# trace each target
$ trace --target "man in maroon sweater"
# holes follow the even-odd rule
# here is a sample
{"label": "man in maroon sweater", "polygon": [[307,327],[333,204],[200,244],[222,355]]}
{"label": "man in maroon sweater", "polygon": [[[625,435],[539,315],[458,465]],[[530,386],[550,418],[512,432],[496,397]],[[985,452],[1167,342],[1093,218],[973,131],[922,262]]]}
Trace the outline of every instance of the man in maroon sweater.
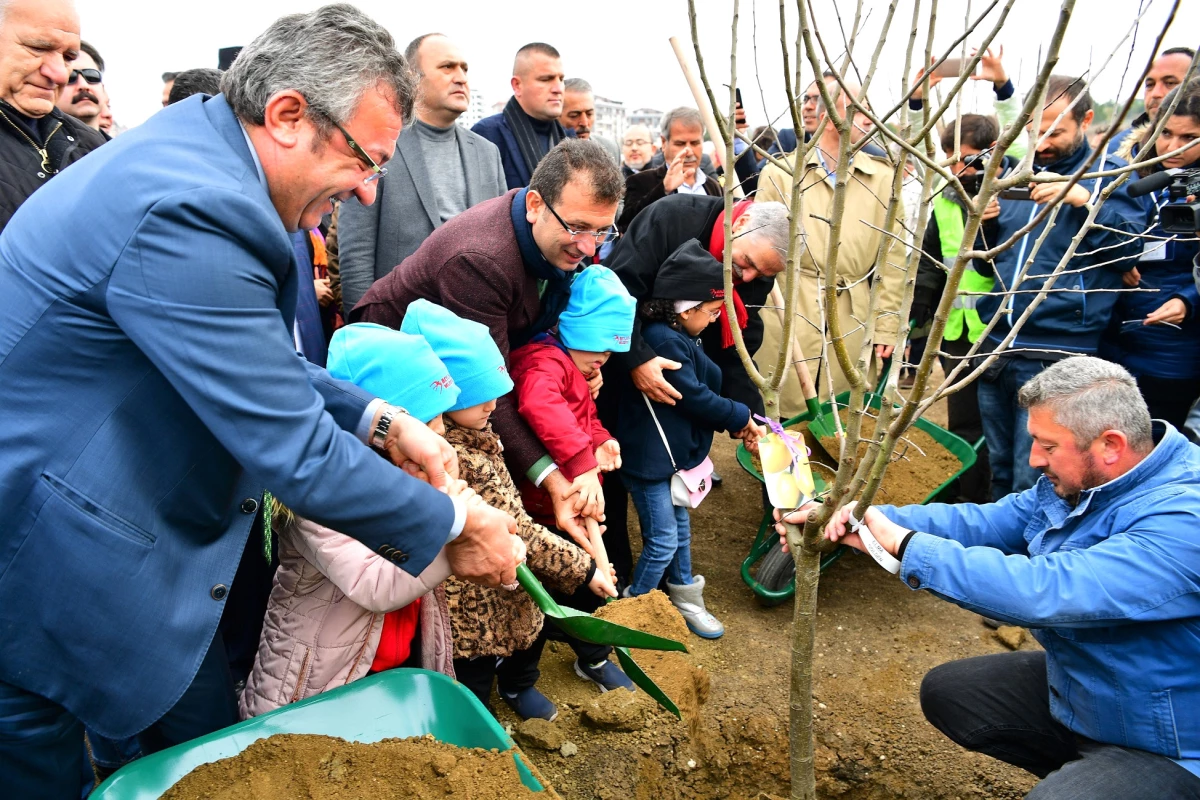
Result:
{"label": "man in maroon sweater", "polygon": [[[486,325],[507,362],[511,351],[554,325],[568,300],[572,275],[608,239],[615,236],[614,220],[625,185],[619,169],[601,145],[584,140],[566,139],[549,152],[538,165],[527,187],[479,204],[441,226],[418,249],[389,274],[375,283],[351,313],[351,321],[367,321],[398,328],[410,303],[422,297],[462,316]],[[524,475],[551,494],[559,528],[586,537],[578,516],[596,516],[598,510],[581,502],[577,490],[558,469],[539,440],[521,418],[511,394],[499,399],[492,420],[514,475]],[[598,376],[592,390],[600,388]]]}

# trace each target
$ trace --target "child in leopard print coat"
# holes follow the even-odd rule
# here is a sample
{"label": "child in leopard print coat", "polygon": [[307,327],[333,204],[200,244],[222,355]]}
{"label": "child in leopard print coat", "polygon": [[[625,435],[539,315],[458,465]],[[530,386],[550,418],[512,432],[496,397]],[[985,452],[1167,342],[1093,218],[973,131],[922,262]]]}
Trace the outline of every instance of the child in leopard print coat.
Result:
{"label": "child in leopard print coat", "polygon": [[[488,421],[498,398],[514,388],[500,353],[484,325],[466,320],[423,299],[408,306],[401,331],[425,336],[461,391],[457,403],[445,414],[445,440],[453,446],[458,458],[459,476],[490,505],[514,516],[518,534],[526,543],[528,568],[550,588],[570,594],[586,582],[597,595],[607,596],[608,576],[598,575],[594,561],[584,550],[534,522],[523,508],[518,491],[505,464],[502,445]],[[493,679],[497,679],[500,696],[522,717],[556,718],[558,709],[534,687],[540,673],[537,666],[544,643],[542,613],[523,589],[490,588],[450,578],[444,583],[454,641],[454,669],[457,678],[488,706]]]}

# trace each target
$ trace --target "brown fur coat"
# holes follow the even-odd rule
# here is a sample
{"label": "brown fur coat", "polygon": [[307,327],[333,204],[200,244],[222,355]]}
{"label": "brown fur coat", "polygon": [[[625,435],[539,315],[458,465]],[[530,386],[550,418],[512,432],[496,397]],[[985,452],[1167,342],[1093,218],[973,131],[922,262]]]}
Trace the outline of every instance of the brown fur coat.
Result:
{"label": "brown fur coat", "polygon": [[[489,426],[481,431],[460,427],[446,417],[446,439],[457,453],[461,478],[490,505],[512,515],[517,521],[517,532],[527,546],[527,564],[532,572],[551,589],[571,593],[591,577],[593,561],[581,548],[534,522],[525,511],[511,476],[504,462],[500,440]],[[524,590],[508,591],[459,581],[452,577],[444,583],[454,641],[454,658],[471,658],[485,655],[508,656],[533,644],[541,630],[544,616]]]}

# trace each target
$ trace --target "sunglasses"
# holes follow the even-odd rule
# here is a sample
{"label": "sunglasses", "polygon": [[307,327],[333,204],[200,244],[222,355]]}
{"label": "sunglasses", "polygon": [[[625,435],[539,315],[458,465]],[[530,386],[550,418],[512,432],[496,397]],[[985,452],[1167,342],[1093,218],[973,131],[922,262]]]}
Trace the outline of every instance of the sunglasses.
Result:
{"label": "sunglasses", "polygon": [[67,84],[72,85],[76,83],[81,76],[89,84],[93,85],[100,84],[102,80],[102,75],[100,71],[95,69],[77,69],[71,71]]}

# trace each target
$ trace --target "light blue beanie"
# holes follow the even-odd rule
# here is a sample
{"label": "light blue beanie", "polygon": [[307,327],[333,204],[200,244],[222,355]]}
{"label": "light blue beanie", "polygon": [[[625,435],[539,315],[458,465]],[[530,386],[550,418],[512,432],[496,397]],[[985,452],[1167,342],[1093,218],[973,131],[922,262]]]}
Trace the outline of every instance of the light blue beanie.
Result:
{"label": "light blue beanie", "polygon": [[449,310],[423,299],[419,299],[410,304],[405,313],[401,327],[402,332],[423,336],[446,366],[460,391],[457,402],[448,410],[456,411],[482,404],[507,394],[514,386],[502,356],[487,327],[479,323],[461,318]]}
{"label": "light blue beanie", "polygon": [[402,407],[424,424],[453,407],[460,394],[446,367],[425,339],[372,323],[355,323],[335,331],[328,348],[327,371],[334,377],[351,382],[391,404]]}
{"label": "light blue beanie", "polygon": [[607,267],[597,265],[587,267],[574,280],[571,286],[569,301],[558,322],[559,338],[569,349],[593,352],[627,352],[630,348],[630,341],[636,310],[636,303],[615,273]]}

